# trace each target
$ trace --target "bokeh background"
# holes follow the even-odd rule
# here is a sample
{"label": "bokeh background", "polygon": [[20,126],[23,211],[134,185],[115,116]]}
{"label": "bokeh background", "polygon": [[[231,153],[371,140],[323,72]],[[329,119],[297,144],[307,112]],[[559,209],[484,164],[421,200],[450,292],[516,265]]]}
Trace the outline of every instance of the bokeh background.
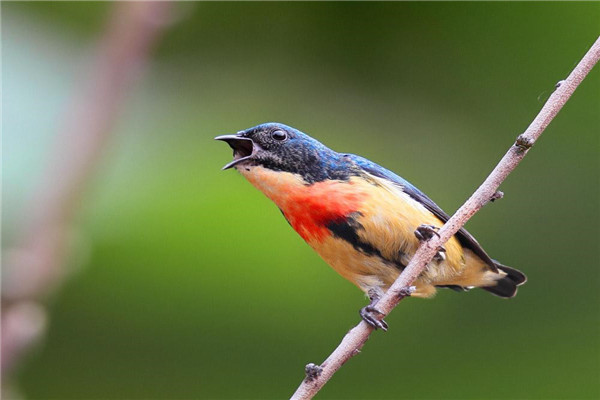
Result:
{"label": "bokeh background", "polygon": [[[65,283],[48,298],[48,329],[44,337],[9,376],[15,394],[28,398],[284,398],[294,393],[307,362],[320,363],[359,319],[356,311],[367,302],[360,292],[330,269],[289,227],[275,206],[234,171],[219,171],[232,155],[227,146],[211,138],[269,121],[283,122],[307,132],[336,150],[361,154],[393,170],[421,188],[450,214],[460,206],[534,117],[559,80],[565,78],[599,34],[600,3],[177,3],[142,76],[130,90],[106,148],[79,201],[74,204],[78,237],[66,263],[71,272]],[[464,294],[442,290],[434,300],[406,300],[387,318],[391,331],[374,333],[360,355],[344,366],[321,392],[319,398],[481,398],[579,399],[600,397],[599,186],[600,67],[595,68],[520,166],[502,186],[505,198],[484,208],[467,226],[492,256],[527,273],[529,280],[515,299],[504,301],[479,290]],[[74,92],[85,76],[95,45],[106,31],[112,3],[2,3],[3,153],[2,249],[15,245],[33,192],[38,187]]]}

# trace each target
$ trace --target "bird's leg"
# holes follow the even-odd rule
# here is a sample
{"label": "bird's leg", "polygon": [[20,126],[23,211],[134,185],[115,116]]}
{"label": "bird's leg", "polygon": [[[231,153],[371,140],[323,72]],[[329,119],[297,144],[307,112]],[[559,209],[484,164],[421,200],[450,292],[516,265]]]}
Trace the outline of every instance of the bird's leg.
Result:
{"label": "bird's leg", "polygon": [[382,319],[377,318],[377,315],[384,315],[381,311],[375,307],[377,303],[381,297],[381,289],[371,289],[368,291],[368,295],[371,301],[370,304],[360,309],[359,313],[362,319],[375,329],[381,328],[383,331],[387,331],[388,327],[387,323]]}
{"label": "bird's leg", "polygon": [[[422,242],[430,240],[434,235],[440,237],[437,231],[439,228],[433,225],[423,224],[416,228],[414,233],[418,240]],[[433,259],[437,262],[443,261],[447,258],[445,254],[446,250],[443,246],[440,246],[436,254]]]}

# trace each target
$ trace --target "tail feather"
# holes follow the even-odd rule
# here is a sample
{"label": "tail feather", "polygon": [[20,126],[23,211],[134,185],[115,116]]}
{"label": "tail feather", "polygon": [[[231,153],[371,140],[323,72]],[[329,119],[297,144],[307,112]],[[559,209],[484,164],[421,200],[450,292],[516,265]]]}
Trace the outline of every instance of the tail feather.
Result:
{"label": "tail feather", "polygon": [[497,296],[505,298],[510,298],[516,295],[518,287],[527,281],[527,277],[520,271],[510,267],[501,264],[494,260],[495,265],[498,269],[506,274],[505,276],[496,281],[496,285],[483,287],[481,288]]}

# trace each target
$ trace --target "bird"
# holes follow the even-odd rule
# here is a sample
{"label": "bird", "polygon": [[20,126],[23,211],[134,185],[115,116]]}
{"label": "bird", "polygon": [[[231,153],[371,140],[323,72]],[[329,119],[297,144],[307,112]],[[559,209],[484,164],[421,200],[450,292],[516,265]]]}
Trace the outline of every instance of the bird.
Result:
{"label": "bird", "polygon": [[[408,264],[423,240],[428,240],[450,218],[438,205],[408,181],[379,165],[358,155],[336,152],[305,133],[281,123],[268,122],[240,131],[235,134],[216,136],[216,140],[225,141],[233,150],[233,160],[224,166],[223,170],[234,168],[274,203],[294,230],[337,272],[364,292],[370,298],[370,303],[358,311],[363,320],[376,329],[388,330],[388,325],[381,317],[382,312],[376,307],[378,301]],[[522,272],[491,259],[474,237],[462,227],[439,251],[411,287],[403,289],[403,295],[424,298],[432,297],[439,287],[462,291],[480,288],[502,298],[515,297],[518,287],[526,282],[527,278]]]}

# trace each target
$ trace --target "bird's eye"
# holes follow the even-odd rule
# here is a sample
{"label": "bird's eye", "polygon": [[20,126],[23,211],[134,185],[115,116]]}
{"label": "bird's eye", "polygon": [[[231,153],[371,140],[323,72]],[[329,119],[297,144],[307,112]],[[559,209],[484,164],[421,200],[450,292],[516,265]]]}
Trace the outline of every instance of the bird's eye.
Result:
{"label": "bird's eye", "polygon": [[276,130],[271,133],[271,137],[275,140],[279,141],[283,141],[287,139],[288,136],[286,132],[282,130]]}

